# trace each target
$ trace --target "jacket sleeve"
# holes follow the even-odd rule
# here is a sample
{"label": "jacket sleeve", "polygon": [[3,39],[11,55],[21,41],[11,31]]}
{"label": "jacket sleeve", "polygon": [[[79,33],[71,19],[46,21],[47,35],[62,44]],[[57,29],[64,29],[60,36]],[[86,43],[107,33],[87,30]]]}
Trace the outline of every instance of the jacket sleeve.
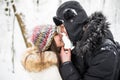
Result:
{"label": "jacket sleeve", "polygon": [[63,63],[60,67],[60,73],[63,80],[80,80],[80,76],[78,72],[75,68],[71,61]]}
{"label": "jacket sleeve", "polygon": [[115,63],[115,54],[113,52],[109,51],[102,51],[98,53],[99,54],[95,56],[92,60],[90,64],[88,69],[86,71],[84,75],[84,78],[82,79],[81,76],[77,71],[72,63],[73,62],[67,62],[62,64],[60,68],[60,72],[63,79],[63,80],[111,80],[112,75]]}

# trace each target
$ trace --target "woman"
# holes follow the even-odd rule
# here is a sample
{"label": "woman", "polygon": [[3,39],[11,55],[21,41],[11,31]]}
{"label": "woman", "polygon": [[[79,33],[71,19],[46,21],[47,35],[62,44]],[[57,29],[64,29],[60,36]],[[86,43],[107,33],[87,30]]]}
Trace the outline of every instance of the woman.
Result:
{"label": "woman", "polygon": [[32,47],[28,48],[24,54],[23,58],[22,59],[22,63],[24,68],[29,72],[31,77],[32,77],[33,80],[61,80],[61,77],[59,73],[58,68],[59,63],[57,62],[59,62],[58,55],[60,52],[61,47],[65,45],[64,44],[62,40],[62,35],[57,33],[56,27],[55,27],[51,25],[41,25],[43,26],[38,26],[34,28],[33,33],[31,37],[31,41],[33,45]]}

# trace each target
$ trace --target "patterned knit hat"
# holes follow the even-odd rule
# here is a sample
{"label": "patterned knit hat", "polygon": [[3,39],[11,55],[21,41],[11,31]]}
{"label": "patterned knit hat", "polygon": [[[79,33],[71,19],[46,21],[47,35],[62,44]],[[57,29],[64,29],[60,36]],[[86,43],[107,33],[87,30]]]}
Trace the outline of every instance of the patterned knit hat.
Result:
{"label": "patterned knit hat", "polygon": [[38,48],[40,52],[43,51],[47,50],[51,44],[52,41],[55,34],[56,28],[55,26],[49,25],[40,25],[42,26],[38,26],[34,28],[33,33],[31,39],[32,43]]}

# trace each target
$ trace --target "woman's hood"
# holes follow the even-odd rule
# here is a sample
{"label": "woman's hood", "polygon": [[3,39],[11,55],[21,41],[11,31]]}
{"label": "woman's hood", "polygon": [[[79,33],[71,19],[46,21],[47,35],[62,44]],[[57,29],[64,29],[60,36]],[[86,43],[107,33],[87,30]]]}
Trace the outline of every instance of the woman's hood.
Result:
{"label": "woman's hood", "polygon": [[57,66],[58,64],[58,58],[55,52],[50,51],[46,51],[41,53],[37,53],[39,52],[34,48],[31,48],[27,49],[23,56],[22,60],[22,64],[25,69],[30,72],[39,72],[50,67],[54,65]]}

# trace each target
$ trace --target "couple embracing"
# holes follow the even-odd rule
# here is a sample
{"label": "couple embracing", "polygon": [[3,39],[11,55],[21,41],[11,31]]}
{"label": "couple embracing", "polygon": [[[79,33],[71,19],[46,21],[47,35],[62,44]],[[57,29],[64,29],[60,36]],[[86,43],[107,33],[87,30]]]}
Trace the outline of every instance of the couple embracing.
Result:
{"label": "couple embracing", "polygon": [[[92,15],[88,17],[85,11],[78,1],[68,1],[64,3],[57,9],[56,15],[53,19],[57,27],[54,27],[50,25],[45,25],[42,27],[36,27],[33,32],[33,34],[31,38],[31,41],[33,45],[33,47],[29,48],[26,52],[22,62],[25,69],[31,72],[32,73],[33,72],[37,74],[39,76],[37,80],[47,80],[48,75],[50,80],[101,80],[117,80],[118,75],[117,71],[118,67],[118,63],[116,61],[118,54],[115,49],[114,40],[113,36],[110,30],[109,29],[109,24],[106,20],[106,17],[100,12],[96,12],[92,14]],[[72,43],[69,48],[65,48],[67,42]],[[64,38],[69,38],[70,40],[64,42]],[[51,72],[53,71],[58,72],[54,74],[51,73]],[[40,73],[43,72],[41,77],[38,73]],[[48,73],[45,72],[50,71],[52,71]]]}

